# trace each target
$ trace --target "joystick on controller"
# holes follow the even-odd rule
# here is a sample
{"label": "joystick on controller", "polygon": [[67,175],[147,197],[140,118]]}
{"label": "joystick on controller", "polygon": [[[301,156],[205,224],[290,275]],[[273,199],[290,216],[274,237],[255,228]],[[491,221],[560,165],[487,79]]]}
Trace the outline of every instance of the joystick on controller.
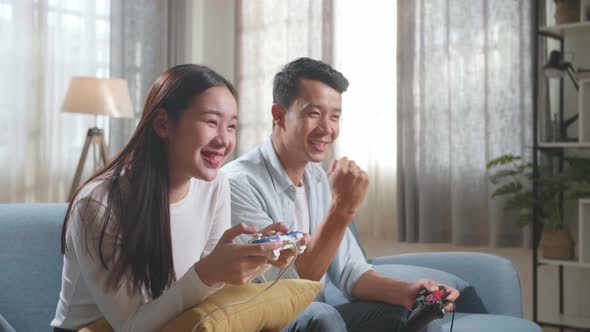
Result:
{"label": "joystick on controller", "polygon": [[269,242],[276,241],[283,241],[283,246],[268,253],[267,257],[272,260],[277,260],[280,256],[280,252],[284,250],[290,249],[294,249],[298,250],[298,255],[304,252],[307,246],[303,245],[298,245],[304,236],[302,232],[296,231],[292,231],[284,234],[280,233],[275,233],[269,236],[263,237],[262,234],[254,234],[252,239],[248,242],[252,244]]}
{"label": "joystick on controller", "polygon": [[415,332],[419,331],[430,322],[436,319],[439,319],[445,316],[446,312],[444,308],[445,300],[449,293],[444,286],[438,285],[439,289],[435,292],[431,292],[425,289],[420,292],[405,323],[404,332]]}

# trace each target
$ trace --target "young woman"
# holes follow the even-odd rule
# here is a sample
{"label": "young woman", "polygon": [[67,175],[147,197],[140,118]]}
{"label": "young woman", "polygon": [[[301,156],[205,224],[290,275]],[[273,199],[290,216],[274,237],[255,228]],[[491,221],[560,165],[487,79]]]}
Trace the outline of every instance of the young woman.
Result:
{"label": "young woman", "polygon": [[[280,247],[280,243],[272,242],[259,245],[250,244],[234,245],[232,239],[241,234],[257,231],[241,224],[225,231],[230,225],[230,194],[228,180],[217,170],[234,150],[236,139],[237,107],[235,90],[229,82],[207,67],[196,65],[181,65],[170,69],[159,77],[149,92],[141,119],[131,139],[118,156],[83,186],[69,205],[62,230],[62,251],[64,258],[61,292],[54,319],[51,323],[55,331],[76,330],[104,317],[116,331],[151,331],[160,329],[167,322],[198,303],[225,284],[241,284],[249,281],[267,261],[264,255],[270,250]],[[288,231],[283,223],[261,231]],[[286,256],[274,265],[285,266]]]}

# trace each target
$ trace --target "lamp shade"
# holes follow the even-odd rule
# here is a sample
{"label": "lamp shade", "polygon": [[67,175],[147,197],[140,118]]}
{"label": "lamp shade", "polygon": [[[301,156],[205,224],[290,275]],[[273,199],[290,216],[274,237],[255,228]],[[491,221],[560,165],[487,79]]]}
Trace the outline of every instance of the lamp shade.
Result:
{"label": "lamp shade", "polygon": [[579,90],[579,85],[578,80],[576,77],[576,71],[572,64],[563,60],[562,55],[560,51],[555,50],[550,53],[549,61],[545,65],[543,69],[545,76],[549,78],[561,78],[567,73],[576,89]]}
{"label": "lamp shade", "polygon": [[559,78],[563,77],[565,72],[567,68],[567,63],[562,60],[561,52],[555,50],[550,53],[549,61],[545,64],[544,68],[544,72],[545,76],[552,78]]}
{"label": "lamp shade", "polygon": [[101,115],[106,115],[111,117],[132,118],[133,114],[131,101],[128,88],[127,81],[122,79],[106,79],[90,77],[72,77],[72,78],[63,103],[62,112],[68,112]]}

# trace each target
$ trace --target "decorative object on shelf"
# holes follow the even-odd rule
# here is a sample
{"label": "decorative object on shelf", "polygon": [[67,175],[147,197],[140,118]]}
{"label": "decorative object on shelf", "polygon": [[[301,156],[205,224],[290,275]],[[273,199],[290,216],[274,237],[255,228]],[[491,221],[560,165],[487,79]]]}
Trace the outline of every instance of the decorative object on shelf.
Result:
{"label": "decorative object on shelf", "polygon": [[552,164],[539,167],[539,176],[537,180],[539,191],[536,203],[532,190],[532,163],[523,161],[521,157],[507,154],[490,161],[486,168],[492,172],[489,177],[490,182],[497,187],[492,194],[492,198],[503,196],[508,196],[504,209],[516,211],[518,215],[517,223],[522,227],[532,223],[533,219],[532,213],[533,205],[537,208],[539,220],[543,226],[542,239],[540,244],[542,255],[547,258],[572,259],[574,251],[574,243],[565,226],[561,201],[561,197],[569,199],[577,199],[590,196],[590,159],[579,157],[564,157],[566,166],[563,172],[556,175]]}
{"label": "decorative object on shelf", "polygon": [[585,12],[585,19],[586,21],[590,21],[590,3],[586,5]]}
{"label": "decorative object on shelf", "polygon": [[544,65],[543,70],[546,77],[551,78],[563,78],[566,72],[570,78],[576,89],[579,90],[579,85],[578,80],[576,76],[576,70],[571,63],[564,60],[560,51],[554,50],[550,53],[549,61]]}
{"label": "decorative object on shelf", "polygon": [[[70,84],[63,102],[62,111],[64,112],[90,114],[97,116],[105,116],[123,118],[133,118],[132,106],[127,81],[122,79],[103,79],[91,77],[72,77]],[[108,154],[103,132],[99,127],[93,127],[88,129],[83,149],[78,164],[70,192],[70,200],[78,188],[90,145],[95,149],[99,148],[102,165],[106,164],[108,160]]]}
{"label": "decorative object on shelf", "polygon": [[580,18],[580,0],[554,0],[556,8],[554,18],[556,24],[564,24],[568,23],[579,22]]}
{"label": "decorative object on shelf", "polygon": [[[570,78],[576,90],[579,90],[579,83],[576,75],[576,71],[570,62],[564,61],[561,51],[553,50],[550,54],[549,61],[544,65],[543,70],[545,77],[562,79],[566,72]],[[553,130],[551,141],[576,141],[576,139],[567,138],[567,129],[578,119],[579,115],[577,112],[576,114],[565,120],[559,126],[559,119],[557,119],[558,129],[557,131]]]}

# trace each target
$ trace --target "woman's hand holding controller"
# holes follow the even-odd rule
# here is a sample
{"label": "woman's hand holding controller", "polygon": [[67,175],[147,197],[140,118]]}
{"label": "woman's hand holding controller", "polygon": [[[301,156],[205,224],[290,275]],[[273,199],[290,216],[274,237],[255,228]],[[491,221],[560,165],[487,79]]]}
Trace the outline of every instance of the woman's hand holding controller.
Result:
{"label": "woman's hand holding controller", "polygon": [[[283,246],[282,241],[276,241],[254,244],[235,244],[234,239],[240,235],[245,234],[253,234],[257,233],[256,229],[250,226],[243,224],[238,224],[224,232],[218,243],[211,253],[194,264],[194,269],[205,284],[212,286],[220,283],[224,283],[237,285],[247,283],[260,274],[267,264],[282,268],[287,267],[295,254],[294,251],[288,250],[283,251],[277,260],[270,260],[266,258],[268,253]],[[278,222],[270,225],[259,231],[260,233],[265,234],[272,232],[280,232],[285,233],[289,231],[287,226],[283,222]],[[309,235],[304,233],[304,238],[300,241],[300,245],[306,245],[309,241]]]}
{"label": "woman's hand holding controller", "polygon": [[255,228],[242,224],[238,224],[224,232],[215,248],[206,256],[194,264],[194,269],[205,284],[212,286],[220,283],[224,283],[237,285],[247,283],[257,275],[267,262],[266,254],[271,251],[282,247],[282,243],[278,241],[269,242],[257,244],[234,244],[233,240],[240,235],[245,234],[253,234],[257,232]]}

